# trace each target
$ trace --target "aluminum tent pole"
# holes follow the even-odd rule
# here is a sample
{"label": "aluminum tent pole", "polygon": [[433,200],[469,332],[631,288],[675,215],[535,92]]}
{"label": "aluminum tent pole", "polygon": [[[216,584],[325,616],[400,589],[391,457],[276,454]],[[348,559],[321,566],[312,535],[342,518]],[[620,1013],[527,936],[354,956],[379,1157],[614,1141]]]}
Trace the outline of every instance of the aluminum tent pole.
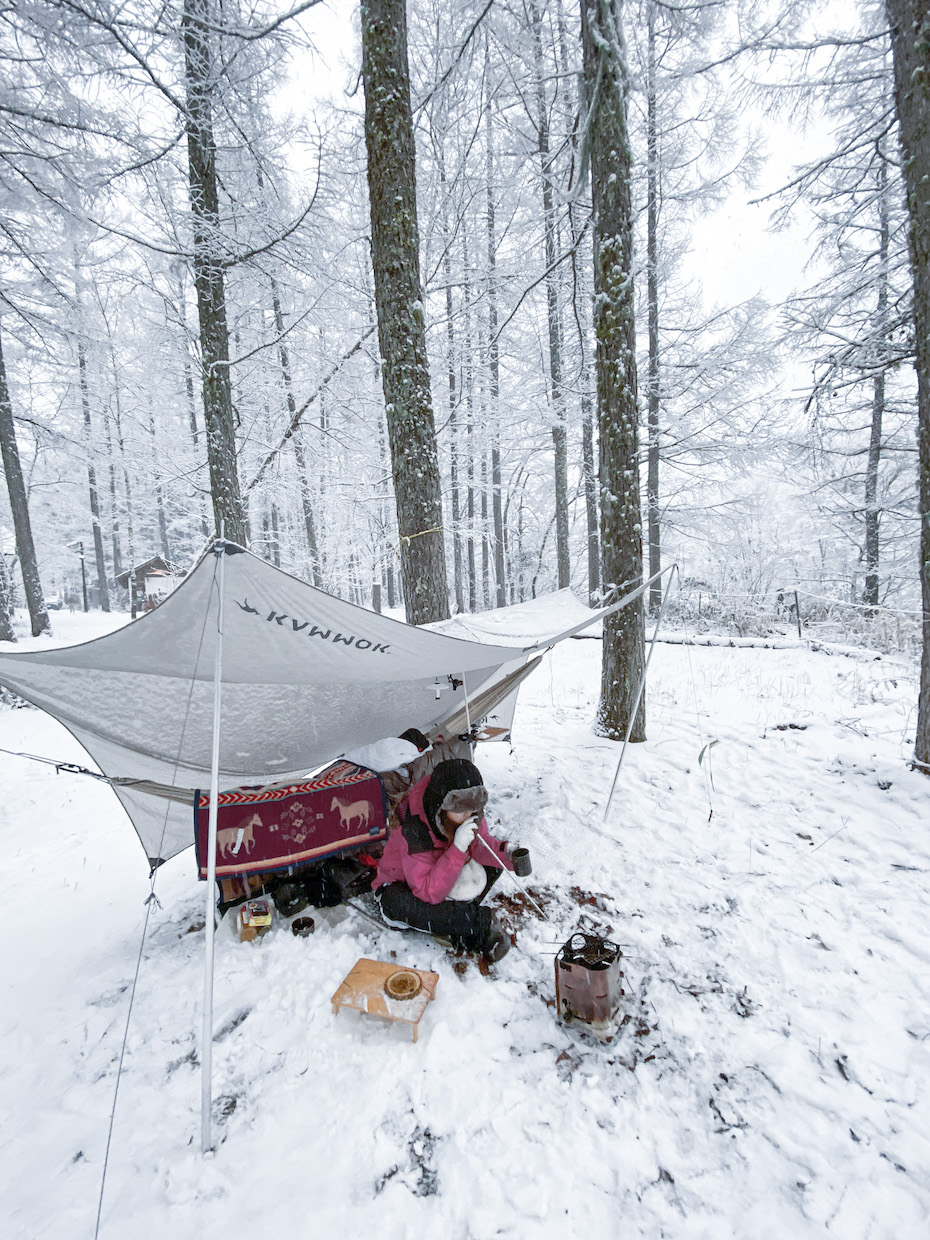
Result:
{"label": "aluminum tent pole", "polygon": [[215,579],[218,584],[217,636],[214,669],[214,703],[208,829],[205,925],[205,955],[202,1044],[201,1052],[202,1074],[202,1154],[213,1150],[211,1129],[212,1085],[213,995],[215,924],[215,903],[218,778],[222,693],[222,674],[225,566],[225,545],[221,526],[220,537],[213,546],[218,563]]}
{"label": "aluminum tent pole", "polygon": [[[466,733],[471,734],[471,722],[469,701],[466,677],[466,673],[462,671],[462,682],[464,694],[464,701],[466,724]],[[471,739],[470,746],[472,756],[474,756],[475,746],[475,741]]]}

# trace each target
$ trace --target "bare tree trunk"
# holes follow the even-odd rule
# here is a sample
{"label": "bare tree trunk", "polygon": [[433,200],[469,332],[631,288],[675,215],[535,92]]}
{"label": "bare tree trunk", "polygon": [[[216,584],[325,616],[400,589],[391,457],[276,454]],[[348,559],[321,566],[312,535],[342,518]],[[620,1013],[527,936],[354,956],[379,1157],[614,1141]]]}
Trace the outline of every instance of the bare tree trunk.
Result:
{"label": "bare tree trunk", "polygon": [[[656,44],[655,33],[655,16],[653,0],[647,0],[647,168],[647,234],[648,410],[647,417],[648,433],[647,496],[649,564],[650,578],[661,570],[661,541],[659,495],[659,443],[660,387],[658,272],[658,226],[659,204],[657,107],[655,73]],[[662,602],[662,582],[657,578],[649,588],[649,606],[657,612]]]}
{"label": "bare tree trunk", "polygon": [[107,583],[106,567],[100,518],[99,502],[94,461],[94,447],[92,439],[92,427],[85,347],[83,342],[78,342],[79,383],[82,405],[90,506],[98,591],[101,609],[105,612],[110,611]]}
{"label": "bare tree trunk", "polygon": [[[111,544],[114,578],[118,577],[123,572],[122,565],[121,550],[119,532],[120,525],[116,476],[116,467],[109,417],[105,412],[103,417],[108,459],[107,469],[111,514]],[[119,401],[119,393],[114,391],[114,400]]]}
{"label": "bare tree trunk", "polygon": [[877,192],[879,215],[879,263],[877,301],[875,319],[877,341],[880,351],[879,364],[873,379],[872,419],[865,482],[865,578],[863,602],[871,606],[877,606],[879,601],[880,520],[881,512],[878,501],[878,484],[882,445],[882,432],[885,403],[885,372],[883,365],[887,350],[887,325],[889,230],[887,173],[884,158],[879,160]]}
{"label": "bare tree trunk", "polygon": [[[114,579],[123,573],[120,537],[120,517],[116,473],[116,467],[110,423],[110,414],[104,409],[103,420],[108,462],[107,467],[111,517],[110,521],[113,574]],[[101,303],[102,316],[107,336],[107,347],[113,386],[113,402],[118,423],[121,409],[121,393],[120,372],[116,356],[115,345],[108,317]]]}
{"label": "bare tree trunk", "polygon": [[[599,605],[600,591],[600,555],[597,501],[597,472],[595,466],[595,452],[592,403],[584,377],[585,386],[581,398],[582,428],[582,460],[586,515],[588,579],[588,601],[592,607]],[[587,374],[587,360],[583,364],[583,375]]]}
{"label": "bare tree trunk", "polygon": [[923,621],[922,657],[915,750],[915,760],[930,774],[930,197],[925,190],[930,183],[930,0],[886,0],[886,8],[892,31],[896,104],[904,158],[903,165],[910,223],[909,244],[914,293],[913,307],[916,345],[915,367],[918,381],[918,507],[920,523],[919,557]]}
{"label": "bare tree trunk", "polygon": [[151,470],[156,503],[156,515],[162,556],[166,561],[171,562],[171,555],[165,509],[164,496],[158,459],[155,419],[151,401],[148,402],[148,420],[152,446],[151,465]]}
{"label": "bare tree trunk", "polygon": [[481,458],[481,499],[482,561],[482,596],[484,609],[490,607],[491,603],[490,574],[490,542],[488,534],[489,525],[488,520],[489,513],[488,496],[488,454],[482,451]]}
{"label": "bare tree trunk", "polygon": [[219,205],[216,163],[216,150],[212,117],[212,96],[215,82],[210,44],[211,0],[185,0],[182,22],[187,90],[186,121],[191,209],[194,223],[193,273],[198,305],[207,450],[214,513],[218,529],[223,528],[226,539],[247,546],[248,532],[239,487],[229,359],[229,341],[225,300],[225,271],[219,245]]}
{"label": "bare tree trunk", "polygon": [[0,547],[0,641],[15,642],[17,639],[13,627],[13,588],[5,553]]}
{"label": "bare tree trunk", "polygon": [[[494,558],[496,585],[496,605],[501,608],[507,604],[507,592],[500,436],[500,366],[499,361],[497,265],[495,187],[495,157],[491,98],[488,92],[485,102],[487,207],[487,269],[489,399],[489,419],[491,426],[491,474]],[[488,58],[488,49],[486,44],[486,63]]]}
{"label": "bare tree trunk", "polygon": [[404,593],[409,623],[429,623],[449,617],[439,469],[427,361],[415,189],[415,157],[410,99],[405,0],[363,0],[361,11],[366,138],[372,234],[372,255],[384,392],[396,498]]}
{"label": "bare tree trunk", "polygon": [[386,430],[383,418],[379,414],[378,423],[378,437],[381,478],[379,484],[379,501],[378,505],[381,548],[380,561],[382,565],[382,575],[386,589],[388,606],[392,609],[395,605],[395,588],[394,549],[390,518],[390,467],[386,442]]}
{"label": "bare tree trunk", "polygon": [[32,636],[39,636],[52,631],[42,591],[32,534],[28,503],[16,438],[12,407],[0,338],[0,446],[9,495],[16,545],[30,617]]}
{"label": "bare tree trunk", "polygon": [[560,589],[570,585],[569,521],[567,469],[567,440],[565,398],[562,376],[562,335],[557,272],[555,268],[557,249],[557,230],[552,181],[552,160],[550,149],[542,42],[542,13],[532,4],[530,14],[533,31],[536,78],[536,110],[537,146],[541,171],[545,245],[547,312],[554,457],[556,536],[558,583]]}
{"label": "bare tree trunk", "polygon": [[[293,446],[299,481],[304,529],[313,583],[319,589],[323,584],[319,549],[310,486],[308,465],[303,442],[303,428],[299,427],[292,437]],[[289,392],[289,400],[294,398]]]}
{"label": "bare tree trunk", "polygon": [[[299,426],[292,438],[298,473],[305,533],[313,583],[319,589],[322,585],[316,529],[309,478],[301,431]],[[279,341],[278,354],[289,420],[293,419],[297,409],[291,374],[289,349],[284,338],[283,314],[276,280],[271,277],[271,288],[275,331]]]}
{"label": "bare tree trunk", "polygon": [[463,283],[462,390],[466,411],[465,427],[467,467],[466,518],[467,533],[466,542],[468,596],[468,610],[473,613],[478,609],[475,539],[475,461],[474,430],[474,378],[472,353],[470,268],[467,241],[467,237],[463,229]]}
{"label": "bare tree trunk", "polygon": [[865,480],[865,536],[864,557],[866,570],[862,601],[871,607],[877,607],[879,602],[880,512],[877,493],[883,416],[885,404],[885,375],[883,370],[873,377],[873,391],[871,429]]}
{"label": "bare tree trunk", "polygon": [[[382,411],[378,417],[378,441],[380,472],[378,509],[384,554],[382,576],[387,595],[388,608],[394,608],[399,599],[399,580],[395,574],[395,563],[398,558],[398,550],[390,514],[392,473],[387,444],[386,418]],[[365,270],[365,284],[370,320],[375,323],[377,314],[374,298],[368,278],[369,272],[367,264]],[[375,386],[380,378],[380,371],[377,363],[372,357]],[[321,502],[322,506],[322,480],[321,476]]]}
{"label": "bare tree trunk", "polygon": [[[577,202],[570,200],[567,207],[572,248],[573,309],[578,339],[580,402],[582,441],[582,474],[586,516],[586,535],[589,606],[598,606],[600,601],[600,552],[598,532],[597,484],[594,441],[592,392],[594,385],[587,336],[590,323],[591,301],[589,279],[579,270],[578,251],[582,230],[579,224]],[[561,0],[557,0],[556,7],[558,24],[561,73],[567,82],[570,73],[566,24]],[[577,116],[573,118],[570,105],[566,105],[566,129],[570,130],[574,164],[578,157]],[[578,98],[579,112],[583,103],[583,89]],[[566,90],[564,98],[571,99]]]}
{"label": "bare tree trunk", "polygon": [[280,544],[279,512],[276,504],[273,501],[270,506],[269,521],[271,541],[271,561],[277,569],[281,567]]}
{"label": "bare tree trunk", "polygon": [[380,517],[383,545],[385,550],[383,575],[386,588],[388,605],[391,609],[396,605],[395,562],[396,554],[390,519],[390,489],[389,485],[390,471],[386,441],[386,428],[382,419],[379,419],[379,449],[382,471],[382,479],[379,502]]}
{"label": "bare tree trunk", "polygon": [[[632,267],[631,157],[626,120],[627,75],[618,0],[603,0],[595,7],[581,0],[581,8],[594,216],[594,278],[601,501],[601,540],[604,588],[621,594],[642,582],[642,541],[638,462],[637,376]],[[645,709],[642,699],[633,719],[634,702],[644,669],[644,621],[642,598],[604,620],[601,693],[597,723],[599,733],[622,740],[632,717],[631,740],[645,740]]]}
{"label": "bare tree trunk", "polygon": [[525,543],[524,506],[525,492],[523,487],[521,487],[518,505],[517,528],[517,564],[519,565],[516,584],[517,588],[516,601],[522,602],[526,599],[525,582]]}
{"label": "bare tree trunk", "polygon": [[[459,471],[459,443],[458,402],[455,361],[455,339],[451,257],[451,240],[448,216],[448,204],[444,200],[442,214],[443,265],[445,285],[446,323],[446,352],[449,432],[450,436],[450,480],[452,524],[454,593],[456,612],[464,612],[464,592],[461,523],[461,505]],[[445,198],[445,168],[443,155],[440,165],[440,184]]]}
{"label": "bare tree trunk", "polygon": [[134,525],[133,518],[133,495],[126,455],[122,424],[122,414],[120,404],[117,400],[114,410],[114,421],[121,468],[126,499],[126,529],[130,576],[129,585],[129,596],[131,617],[136,618],[136,595],[133,582],[132,571],[135,567]]}
{"label": "bare tree trunk", "polygon": [[[101,608],[105,613],[110,611],[107,581],[107,573],[100,517],[99,496],[97,485],[95,460],[96,448],[93,437],[89,383],[87,369],[87,353],[84,338],[77,340],[78,373],[83,419],[84,442],[86,455],[88,483],[98,594]],[[83,277],[78,252],[75,246],[73,257],[78,332],[84,332],[83,288]]]}
{"label": "bare tree trunk", "polygon": [[[185,292],[183,277],[179,277],[177,288],[177,300],[179,319],[182,333],[183,367],[190,432],[196,458],[200,459],[200,435],[197,418],[193,371],[190,354]],[[200,512],[202,536],[206,539],[210,538],[210,530],[202,491],[198,488],[197,498]]]}

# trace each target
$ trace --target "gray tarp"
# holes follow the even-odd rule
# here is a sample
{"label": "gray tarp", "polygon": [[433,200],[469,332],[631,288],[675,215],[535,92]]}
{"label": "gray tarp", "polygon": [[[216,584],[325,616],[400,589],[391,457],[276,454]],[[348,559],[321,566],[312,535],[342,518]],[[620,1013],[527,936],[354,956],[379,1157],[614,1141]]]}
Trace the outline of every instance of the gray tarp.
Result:
{"label": "gray tarp", "polygon": [[[599,618],[604,612],[589,612],[565,632],[550,634],[528,646],[464,640],[405,624],[332,597],[227,543],[223,651],[223,700],[219,769],[219,789],[296,779],[346,751],[416,726],[427,732],[464,706],[464,691],[449,680],[464,681],[470,699],[502,677],[520,668],[532,654]],[[0,683],[65,724],[108,777],[145,780],[183,790],[209,786],[213,717],[213,683],[218,617],[218,557],[210,551],[160,607],[111,634],[77,646],[0,655]],[[151,859],[167,859],[193,843],[191,810],[185,805],[124,786],[115,788]]]}

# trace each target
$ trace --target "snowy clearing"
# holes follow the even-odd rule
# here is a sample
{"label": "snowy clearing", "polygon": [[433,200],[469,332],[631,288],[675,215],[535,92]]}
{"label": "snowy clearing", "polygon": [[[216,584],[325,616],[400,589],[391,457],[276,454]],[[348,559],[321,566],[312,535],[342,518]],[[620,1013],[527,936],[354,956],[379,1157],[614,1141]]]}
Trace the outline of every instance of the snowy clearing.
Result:
{"label": "snowy clearing", "polygon": [[[254,1234],[298,1237],[373,1234],[392,1240],[521,1238],[726,1237],[924,1240],[930,1232],[930,969],[930,781],[906,768],[914,724],[917,670],[896,659],[853,660],[807,650],[659,645],[651,666],[647,743],[629,749],[607,825],[602,815],[620,747],[592,735],[601,645],[569,640],[549,656],[520,692],[513,745],[481,745],[476,756],[491,790],[488,820],[529,847],[554,925],[525,916],[516,947],[487,978],[424,936],[377,928],[351,908],[315,912],[316,934],[299,940],[283,924],[254,944],[239,944],[224,922],[217,939],[214,1082],[217,1152],[205,1161],[199,1151],[203,890],[188,850],[161,870],[142,959],[112,1139],[99,1236],[113,1240]],[[146,858],[115,797],[102,783],[3,754],[2,846],[12,884],[8,895],[2,1127],[5,1170],[0,1209],[5,1240],[70,1240],[93,1235],[113,1092],[148,893]],[[596,926],[624,947],[629,1022],[611,1046],[594,1046],[554,1021],[553,954],[578,923]],[[330,1009],[330,995],[362,955],[437,971],[441,979],[414,1046],[405,1027]],[[61,727],[35,709],[0,711],[0,748],[84,761],[84,754]],[[67,641],[84,640],[82,616],[55,618]]]}

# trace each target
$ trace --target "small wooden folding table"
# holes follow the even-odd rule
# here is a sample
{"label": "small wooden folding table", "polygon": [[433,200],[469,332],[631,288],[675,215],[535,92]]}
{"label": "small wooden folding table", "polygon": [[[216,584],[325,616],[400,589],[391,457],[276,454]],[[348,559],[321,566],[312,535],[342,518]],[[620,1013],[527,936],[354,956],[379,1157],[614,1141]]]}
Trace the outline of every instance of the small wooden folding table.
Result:
{"label": "small wooden folding table", "polygon": [[417,1042],[419,1022],[435,992],[439,977],[437,973],[361,958],[343,981],[331,999],[334,1015],[338,1013],[341,1007],[346,1007],[394,1021],[401,1021],[410,1024],[412,1031],[412,1041]]}

